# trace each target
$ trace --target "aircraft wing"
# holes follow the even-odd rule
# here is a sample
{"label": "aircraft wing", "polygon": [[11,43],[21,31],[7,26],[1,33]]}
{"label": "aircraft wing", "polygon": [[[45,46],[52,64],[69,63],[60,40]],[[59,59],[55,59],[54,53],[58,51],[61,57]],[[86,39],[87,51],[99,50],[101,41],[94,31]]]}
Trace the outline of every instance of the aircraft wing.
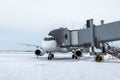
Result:
{"label": "aircraft wing", "polygon": [[41,48],[42,50],[42,47],[37,45],[27,44],[21,43],[17,43],[15,44],[23,45],[30,46],[38,48]]}

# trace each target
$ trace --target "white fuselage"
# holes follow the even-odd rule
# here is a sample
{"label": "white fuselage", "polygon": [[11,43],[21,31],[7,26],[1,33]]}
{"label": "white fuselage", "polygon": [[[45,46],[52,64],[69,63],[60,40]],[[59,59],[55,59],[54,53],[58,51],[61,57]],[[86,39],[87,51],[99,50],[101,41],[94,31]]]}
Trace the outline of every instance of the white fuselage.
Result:
{"label": "white fuselage", "polygon": [[41,44],[42,49],[46,52],[60,52],[65,53],[63,52],[67,52],[69,51],[65,48],[62,48],[57,46],[57,43],[54,37],[50,36],[47,36],[47,38],[46,36],[42,42],[42,46]]}

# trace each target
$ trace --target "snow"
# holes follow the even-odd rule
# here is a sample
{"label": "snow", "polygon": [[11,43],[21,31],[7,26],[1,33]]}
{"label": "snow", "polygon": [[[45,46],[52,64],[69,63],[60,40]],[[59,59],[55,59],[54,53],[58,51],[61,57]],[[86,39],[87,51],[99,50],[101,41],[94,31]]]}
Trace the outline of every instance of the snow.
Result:
{"label": "snow", "polygon": [[108,56],[105,56],[105,60],[103,62],[99,62],[99,63],[94,61],[94,57],[93,56],[85,55],[79,60],[75,60],[71,59],[71,53],[64,54],[62,53],[55,54],[55,59],[50,61],[47,60],[47,54],[46,54],[43,56],[36,59],[36,57],[33,52],[28,52],[24,54],[22,53],[24,52],[19,53],[15,53],[16,52],[12,53],[0,53],[0,80],[119,80],[120,76],[120,69],[119,71],[120,65],[120,60],[116,59],[113,60],[108,58]]}

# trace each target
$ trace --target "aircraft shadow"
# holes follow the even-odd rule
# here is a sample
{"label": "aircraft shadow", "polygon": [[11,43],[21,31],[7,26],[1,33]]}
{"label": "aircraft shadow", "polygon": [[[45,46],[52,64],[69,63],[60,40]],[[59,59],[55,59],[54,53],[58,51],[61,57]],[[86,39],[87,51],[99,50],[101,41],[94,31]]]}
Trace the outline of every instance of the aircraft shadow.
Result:
{"label": "aircraft shadow", "polygon": [[[70,62],[83,61],[92,62],[96,62],[94,59],[94,57],[83,57],[79,59],[81,60],[75,59],[70,58],[72,57],[56,57],[52,60],[47,60],[47,57],[39,57],[39,59],[38,57],[39,61],[53,61],[51,62],[58,61],[65,61]],[[97,62],[100,63],[120,63],[120,60],[115,60],[117,61],[113,60],[107,60],[109,59],[103,61],[101,62]]]}

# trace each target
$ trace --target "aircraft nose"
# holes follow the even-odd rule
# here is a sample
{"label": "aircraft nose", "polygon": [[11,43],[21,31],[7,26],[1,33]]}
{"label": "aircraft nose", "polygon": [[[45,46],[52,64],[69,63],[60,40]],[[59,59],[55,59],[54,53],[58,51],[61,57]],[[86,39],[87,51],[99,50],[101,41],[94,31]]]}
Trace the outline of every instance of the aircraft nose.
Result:
{"label": "aircraft nose", "polygon": [[49,51],[55,51],[56,49],[56,41],[45,41],[43,42],[42,43],[42,48],[44,48],[44,50]]}

